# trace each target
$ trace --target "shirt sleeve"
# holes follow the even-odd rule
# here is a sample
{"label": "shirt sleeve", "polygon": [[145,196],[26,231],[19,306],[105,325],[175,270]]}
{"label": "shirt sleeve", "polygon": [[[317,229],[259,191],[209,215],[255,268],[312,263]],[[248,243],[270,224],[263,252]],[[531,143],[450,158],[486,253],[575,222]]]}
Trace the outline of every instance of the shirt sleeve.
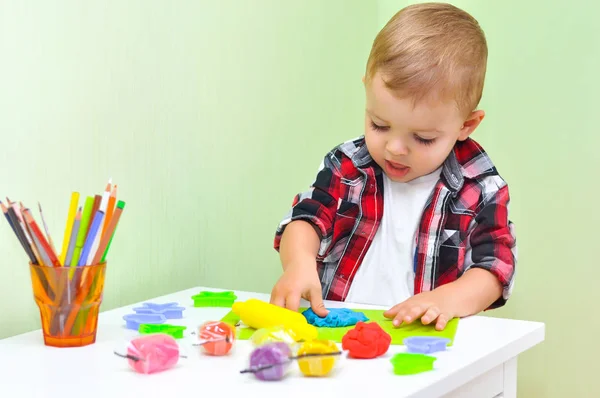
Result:
{"label": "shirt sleeve", "polygon": [[485,198],[482,206],[475,216],[469,239],[469,248],[465,260],[465,272],[471,268],[480,268],[488,270],[496,277],[503,287],[502,297],[492,304],[489,309],[497,308],[503,306],[509,298],[513,289],[517,258],[517,249],[514,225],[509,219],[508,212],[510,198],[507,184],[503,184],[493,193],[488,194]]}
{"label": "shirt sleeve", "polygon": [[274,244],[274,248],[279,251],[281,239],[286,226],[290,223],[297,220],[303,220],[311,223],[319,235],[322,243],[320,253],[324,250],[324,242],[330,241],[333,231],[333,225],[338,205],[340,181],[340,174],[339,169],[335,166],[337,163],[333,153],[329,153],[324,159],[320,166],[315,180],[308,190],[298,194],[294,197],[291,209],[279,224],[276,231]]}

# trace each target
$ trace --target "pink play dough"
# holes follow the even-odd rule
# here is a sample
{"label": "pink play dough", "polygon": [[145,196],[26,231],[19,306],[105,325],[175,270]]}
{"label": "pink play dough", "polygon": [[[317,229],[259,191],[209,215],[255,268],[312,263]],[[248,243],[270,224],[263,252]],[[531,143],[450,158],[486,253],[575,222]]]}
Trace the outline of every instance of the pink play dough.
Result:
{"label": "pink play dough", "polygon": [[147,374],[163,371],[172,367],[178,362],[179,356],[179,348],[175,340],[172,336],[164,334],[151,334],[132,340],[128,348],[128,355],[141,360],[128,359],[130,366],[137,372]]}

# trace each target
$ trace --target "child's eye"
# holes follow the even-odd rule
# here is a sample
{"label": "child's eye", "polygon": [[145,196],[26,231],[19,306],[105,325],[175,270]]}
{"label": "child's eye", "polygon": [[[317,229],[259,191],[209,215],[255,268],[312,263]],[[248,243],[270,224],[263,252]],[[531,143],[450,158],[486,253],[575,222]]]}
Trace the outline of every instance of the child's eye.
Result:
{"label": "child's eye", "polygon": [[425,139],[417,135],[415,135],[415,139],[420,143],[426,145],[430,145],[434,143],[435,139],[436,138],[430,139]]}
{"label": "child's eye", "polygon": [[371,126],[373,130],[378,131],[387,131],[389,130],[389,126],[382,126],[375,124],[372,120],[371,122]]}

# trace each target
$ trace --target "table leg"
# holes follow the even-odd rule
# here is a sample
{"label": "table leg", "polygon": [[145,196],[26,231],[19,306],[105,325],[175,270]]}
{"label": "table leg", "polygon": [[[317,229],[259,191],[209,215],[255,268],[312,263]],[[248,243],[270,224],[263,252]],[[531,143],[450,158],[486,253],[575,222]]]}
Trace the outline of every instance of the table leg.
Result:
{"label": "table leg", "polygon": [[470,380],[453,391],[444,395],[443,398],[503,398],[502,394],[505,387],[504,378],[504,363],[502,363],[488,371]]}
{"label": "table leg", "polygon": [[504,385],[502,398],[517,398],[517,356],[507,361],[503,364],[504,370],[503,385]]}

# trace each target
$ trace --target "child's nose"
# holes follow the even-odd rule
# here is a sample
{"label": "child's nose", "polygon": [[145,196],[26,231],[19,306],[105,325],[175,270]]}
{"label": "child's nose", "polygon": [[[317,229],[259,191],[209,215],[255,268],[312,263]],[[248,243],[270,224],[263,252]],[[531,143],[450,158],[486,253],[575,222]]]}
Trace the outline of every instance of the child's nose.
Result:
{"label": "child's nose", "polygon": [[387,142],[386,149],[391,155],[395,156],[399,156],[408,154],[408,147],[399,139],[393,139],[395,140],[390,140]]}

